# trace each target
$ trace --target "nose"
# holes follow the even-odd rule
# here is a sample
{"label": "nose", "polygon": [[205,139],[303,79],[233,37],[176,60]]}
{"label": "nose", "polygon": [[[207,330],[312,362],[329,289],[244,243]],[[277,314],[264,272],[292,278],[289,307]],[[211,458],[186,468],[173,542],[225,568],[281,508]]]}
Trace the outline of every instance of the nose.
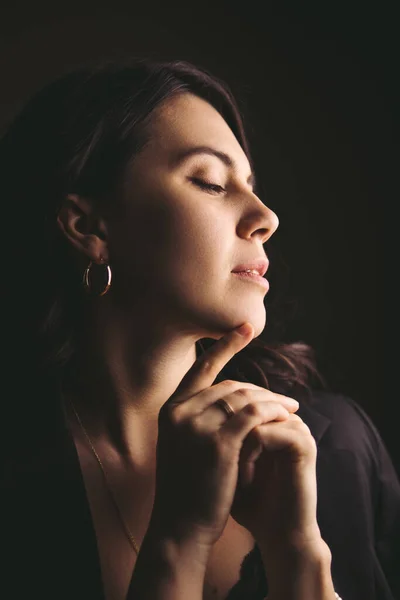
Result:
{"label": "nose", "polygon": [[279,220],[277,214],[264,204],[253,192],[249,203],[246,203],[244,211],[238,226],[238,233],[240,237],[251,238],[255,236],[260,238],[263,245],[273,234],[279,226]]}

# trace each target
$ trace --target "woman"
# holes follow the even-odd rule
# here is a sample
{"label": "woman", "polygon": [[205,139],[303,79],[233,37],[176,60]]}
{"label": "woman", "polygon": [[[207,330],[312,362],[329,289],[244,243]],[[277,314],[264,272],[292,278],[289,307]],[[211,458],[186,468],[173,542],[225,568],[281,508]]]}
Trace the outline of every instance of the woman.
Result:
{"label": "woman", "polygon": [[400,590],[396,554],[400,548],[400,487],[387,452],[373,424],[353,400],[311,388],[316,372],[307,348],[301,344],[268,346],[257,339],[266,324],[265,306],[267,258],[264,247],[277,228],[278,218],[256,195],[253,168],[239,111],[226,85],[187,62],[159,63],[145,60],[78,70],[48,85],[33,97],[4,135],[0,146],[1,182],[6,225],[3,240],[5,381],[2,487],[3,584],[9,598],[128,600],[214,599],[325,600],[393,599]]}

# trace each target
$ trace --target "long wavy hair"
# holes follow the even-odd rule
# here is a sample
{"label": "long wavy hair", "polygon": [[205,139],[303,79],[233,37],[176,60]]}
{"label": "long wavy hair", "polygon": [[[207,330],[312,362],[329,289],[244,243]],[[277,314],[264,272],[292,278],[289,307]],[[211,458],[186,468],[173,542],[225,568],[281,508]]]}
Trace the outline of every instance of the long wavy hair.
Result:
{"label": "long wavy hair", "polygon": [[[206,100],[221,114],[235,135],[253,167],[241,113],[230,89],[225,83],[205,70],[184,61],[157,61],[146,59],[133,59],[80,68],[53,81],[34,94],[5,132],[0,142],[0,192],[2,197],[3,219],[2,243],[3,279],[2,283],[3,315],[2,335],[9,359],[9,373],[15,378],[24,378],[27,372],[36,372],[54,380],[64,376],[74,359],[83,317],[82,273],[78,272],[68,243],[55,222],[63,198],[70,193],[86,195],[100,203],[108,202],[120,185],[127,165],[148,141],[148,124],[155,108],[174,95],[190,92]],[[249,381],[276,391],[306,398],[311,385],[324,383],[317,369],[313,349],[303,342],[291,343],[267,342],[258,337],[233,358],[221,373],[221,377]],[[198,341],[198,353],[203,352],[214,340]]]}

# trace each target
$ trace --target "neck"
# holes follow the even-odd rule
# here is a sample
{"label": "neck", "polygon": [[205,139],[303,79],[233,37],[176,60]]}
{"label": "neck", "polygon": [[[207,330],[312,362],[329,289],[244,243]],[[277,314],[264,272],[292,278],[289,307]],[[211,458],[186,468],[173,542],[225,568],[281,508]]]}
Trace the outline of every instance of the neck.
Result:
{"label": "neck", "polygon": [[71,399],[91,438],[98,443],[111,445],[121,454],[136,459],[155,449],[158,430],[157,424],[160,408],[168,400],[196,359],[196,336],[192,333],[177,333],[170,328],[151,330],[148,326],[129,328],[126,324],[126,319],[102,321],[102,326],[93,327],[91,332],[87,331],[79,344],[80,350],[76,363],[76,376],[66,395]]}

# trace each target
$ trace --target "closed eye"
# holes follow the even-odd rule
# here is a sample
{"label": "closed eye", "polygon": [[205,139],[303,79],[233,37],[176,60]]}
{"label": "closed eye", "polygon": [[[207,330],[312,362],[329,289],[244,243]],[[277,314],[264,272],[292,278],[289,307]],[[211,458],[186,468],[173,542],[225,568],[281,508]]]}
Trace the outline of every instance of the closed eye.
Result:
{"label": "closed eye", "polygon": [[196,185],[202,189],[208,190],[214,193],[218,194],[222,193],[226,191],[222,186],[196,178],[191,178],[191,181]]}

